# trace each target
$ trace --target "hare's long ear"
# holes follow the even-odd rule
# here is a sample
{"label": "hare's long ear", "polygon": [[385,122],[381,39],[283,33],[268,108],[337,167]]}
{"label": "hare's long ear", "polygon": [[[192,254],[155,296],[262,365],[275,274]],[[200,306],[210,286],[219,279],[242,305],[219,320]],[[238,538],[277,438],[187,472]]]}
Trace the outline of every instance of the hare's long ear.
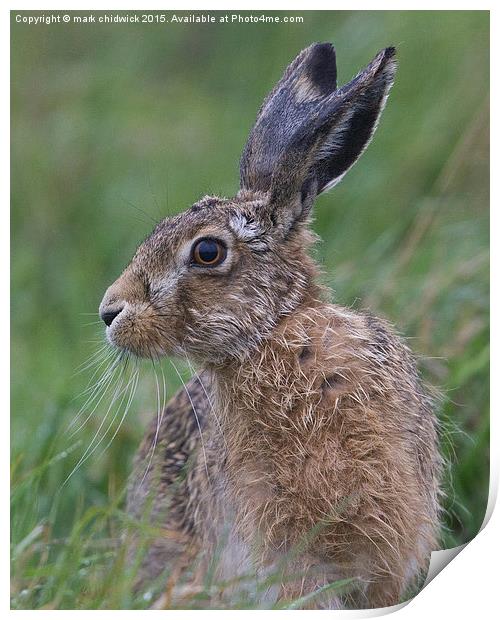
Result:
{"label": "hare's long ear", "polygon": [[263,103],[242,155],[240,166],[241,188],[269,193],[269,207],[273,221],[289,228],[295,221],[306,217],[316,196],[338,183],[363,152],[372,137],[394,78],[396,66],[393,46],[381,51],[368,66],[351,81],[340,89],[336,87],[336,62],[334,47],[327,43],[313,45],[302,51],[286,70],[282,78]]}

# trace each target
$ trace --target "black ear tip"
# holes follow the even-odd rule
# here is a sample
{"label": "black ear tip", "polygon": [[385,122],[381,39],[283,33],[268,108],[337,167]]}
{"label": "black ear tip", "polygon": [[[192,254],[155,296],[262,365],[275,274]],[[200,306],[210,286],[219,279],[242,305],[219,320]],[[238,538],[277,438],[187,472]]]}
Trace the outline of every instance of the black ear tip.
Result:
{"label": "black ear tip", "polygon": [[311,46],[310,63],[315,65],[323,70],[327,70],[333,66],[336,70],[336,55],[334,46],[330,43],[326,42],[327,43],[316,43]]}
{"label": "black ear tip", "polygon": [[308,64],[308,73],[312,81],[320,90],[323,95],[328,95],[336,89],[337,73],[335,47],[330,43],[316,43],[311,46]]}
{"label": "black ear tip", "polygon": [[321,43],[317,42],[311,45],[313,53],[317,54],[321,54],[335,58],[335,50],[334,45],[329,42],[325,42]]}
{"label": "black ear tip", "polygon": [[370,65],[374,71],[375,75],[382,74],[391,79],[393,79],[397,68],[396,49],[394,46],[390,46],[378,52],[379,53]]}

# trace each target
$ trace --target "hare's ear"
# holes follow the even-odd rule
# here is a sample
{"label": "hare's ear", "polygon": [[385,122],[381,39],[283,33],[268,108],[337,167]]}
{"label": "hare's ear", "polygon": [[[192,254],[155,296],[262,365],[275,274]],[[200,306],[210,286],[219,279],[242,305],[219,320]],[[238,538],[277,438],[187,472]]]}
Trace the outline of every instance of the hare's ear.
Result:
{"label": "hare's ear", "polygon": [[241,188],[269,193],[269,208],[273,220],[287,228],[297,220],[306,218],[316,195],[338,183],[363,152],[372,137],[394,78],[396,66],[393,46],[381,51],[370,64],[351,81],[340,89],[336,88],[336,62],[334,47],[327,43],[313,45],[302,51],[286,70],[282,78],[263,103],[244,150],[240,165]]}

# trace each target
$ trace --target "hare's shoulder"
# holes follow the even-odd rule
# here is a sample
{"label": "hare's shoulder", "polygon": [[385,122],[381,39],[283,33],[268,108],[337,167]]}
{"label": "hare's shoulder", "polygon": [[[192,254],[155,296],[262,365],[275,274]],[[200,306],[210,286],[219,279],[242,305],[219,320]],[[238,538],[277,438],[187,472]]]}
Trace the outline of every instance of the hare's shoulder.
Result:
{"label": "hare's shoulder", "polygon": [[319,314],[315,336],[322,354],[328,359],[335,360],[345,360],[349,366],[361,369],[372,370],[376,367],[381,374],[388,370],[393,377],[400,374],[417,375],[415,358],[405,340],[390,322],[369,312],[360,312],[332,304],[324,306]]}
{"label": "hare's shoulder", "polygon": [[398,333],[394,326],[384,319],[367,312],[358,311],[335,304],[322,304],[314,308],[307,308],[286,320],[281,335],[283,340],[288,340],[287,350],[306,345],[308,353],[315,352],[317,358],[331,361],[345,359],[350,365],[357,359],[369,364],[393,363],[397,359],[413,366],[413,356],[405,341]]}
{"label": "hare's shoulder", "polygon": [[345,421],[351,417],[349,428],[354,429],[358,424],[361,435],[366,432],[368,423],[380,437],[384,437],[387,445],[392,445],[391,440],[399,444],[411,444],[415,449],[422,467],[434,459],[437,427],[435,411],[437,394],[427,386],[420,376],[416,358],[404,339],[388,321],[368,313],[356,312],[333,305],[325,308],[323,325],[319,331],[315,370],[323,379],[320,406],[340,414],[340,419]]}
{"label": "hare's shoulder", "polygon": [[411,408],[429,410],[432,405],[425,386],[421,383],[415,357],[405,341],[388,321],[370,314],[356,311],[332,304],[326,304],[301,319],[302,341],[308,344],[299,355],[300,370],[304,375],[304,380],[316,381],[315,385],[322,379],[321,405],[327,407],[330,402],[337,408],[340,403],[337,399],[343,396],[348,399],[347,405],[353,400],[363,407],[367,404],[373,405],[378,401],[377,409],[383,404],[386,412],[393,403],[395,413]]}

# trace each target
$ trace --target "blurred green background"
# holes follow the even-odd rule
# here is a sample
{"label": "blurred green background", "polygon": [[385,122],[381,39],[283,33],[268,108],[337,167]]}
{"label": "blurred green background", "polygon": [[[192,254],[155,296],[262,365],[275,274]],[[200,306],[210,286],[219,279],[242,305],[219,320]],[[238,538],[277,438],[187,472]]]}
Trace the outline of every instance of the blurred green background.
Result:
{"label": "blurred green background", "polygon": [[[142,607],[149,602],[132,598],[115,550],[123,517],[122,490],[145,425],[156,407],[154,376],[145,364],[130,413],[110,446],[99,459],[96,453],[62,486],[97,430],[104,413],[98,408],[86,425],[73,436],[66,429],[86,399],[80,395],[89,381],[89,372],[75,372],[102,343],[103,331],[95,314],[105,288],[116,278],[153,224],[152,220],[181,211],[207,192],[230,196],[237,191],[239,155],[262,99],[297,52],[314,41],[333,41],[337,50],[340,83],[346,82],[385,45],[397,45],[400,70],[373,143],[341,185],[317,200],[315,228],[323,240],[317,251],[337,301],[385,315],[405,334],[420,357],[422,372],[442,393],[443,447],[449,462],[443,546],[453,546],[471,539],[482,524],[488,492],[489,238],[489,18],[488,12],[302,12],[303,24],[180,24],[18,25],[12,12],[12,426],[12,607],[18,608]],[[180,380],[166,363],[169,395],[177,389]]]}

